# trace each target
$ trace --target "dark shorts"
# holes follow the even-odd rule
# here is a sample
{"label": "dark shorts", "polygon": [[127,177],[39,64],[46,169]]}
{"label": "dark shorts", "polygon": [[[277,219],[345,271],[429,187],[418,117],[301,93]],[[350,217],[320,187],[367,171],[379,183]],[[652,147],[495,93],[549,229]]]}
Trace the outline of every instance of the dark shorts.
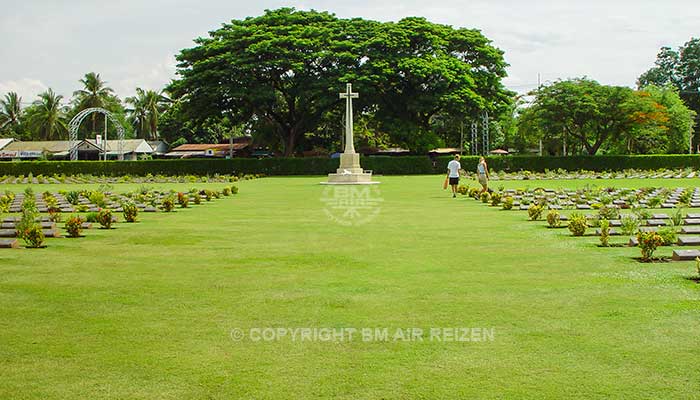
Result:
{"label": "dark shorts", "polygon": [[459,177],[450,177],[449,180],[449,184],[452,185],[458,185],[459,183]]}

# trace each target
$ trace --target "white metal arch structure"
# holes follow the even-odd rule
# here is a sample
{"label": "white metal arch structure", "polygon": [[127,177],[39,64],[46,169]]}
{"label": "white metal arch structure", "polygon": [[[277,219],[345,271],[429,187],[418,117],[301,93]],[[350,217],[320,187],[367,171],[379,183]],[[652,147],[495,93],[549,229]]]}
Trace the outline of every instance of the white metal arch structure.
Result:
{"label": "white metal arch structure", "polygon": [[[124,130],[122,126],[109,111],[102,108],[95,107],[86,109],[78,113],[69,123],[69,142],[70,160],[73,161],[77,160],[78,156],[77,144],[78,138],[78,130],[83,120],[89,115],[96,112],[105,115],[116,127],[118,139],[117,150],[119,160],[123,160],[123,152]],[[105,157],[106,155],[106,148],[107,138],[105,133],[104,141],[105,145]]]}

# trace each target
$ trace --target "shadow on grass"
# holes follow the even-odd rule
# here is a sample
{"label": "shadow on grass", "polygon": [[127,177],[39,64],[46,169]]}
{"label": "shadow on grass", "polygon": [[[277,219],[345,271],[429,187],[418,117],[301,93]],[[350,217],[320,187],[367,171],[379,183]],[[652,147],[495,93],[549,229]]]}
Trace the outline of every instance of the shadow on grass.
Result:
{"label": "shadow on grass", "polygon": [[672,261],[671,257],[654,257],[648,260],[646,260],[641,257],[633,257],[633,259],[641,263],[668,263]]}

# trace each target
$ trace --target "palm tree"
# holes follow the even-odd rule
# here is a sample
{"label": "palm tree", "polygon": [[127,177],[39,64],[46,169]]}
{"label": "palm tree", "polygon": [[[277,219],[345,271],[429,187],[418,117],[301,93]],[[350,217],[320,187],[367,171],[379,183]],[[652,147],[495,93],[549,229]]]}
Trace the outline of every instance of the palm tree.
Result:
{"label": "palm tree", "polygon": [[[113,94],[113,89],[106,86],[106,82],[101,79],[99,74],[93,72],[89,72],[80,81],[84,87],[83,89],[75,91],[73,95],[77,104],[77,112],[89,108],[98,107],[105,108],[110,98]],[[93,113],[91,116],[92,124],[92,132],[96,133],[97,114]]]}
{"label": "palm tree", "polygon": [[157,129],[159,117],[166,109],[166,104],[172,101],[159,92],[148,90],[144,90],[141,88],[136,88],[136,96],[126,98],[125,102],[133,106],[127,110],[130,116],[129,119],[137,131],[140,137],[150,139],[158,139]]}
{"label": "palm tree", "polygon": [[10,130],[14,127],[18,126],[20,122],[20,117],[22,112],[21,107],[21,99],[16,92],[10,92],[6,94],[4,99],[0,101],[0,131]]}
{"label": "palm tree", "polygon": [[42,140],[52,140],[61,136],[68,131],[66,120],[66,108],[60,105],[64,96],[56,94],[50,87],[48,90],[40,94],[38,99],[27,109],[27,113],[30,125]]}

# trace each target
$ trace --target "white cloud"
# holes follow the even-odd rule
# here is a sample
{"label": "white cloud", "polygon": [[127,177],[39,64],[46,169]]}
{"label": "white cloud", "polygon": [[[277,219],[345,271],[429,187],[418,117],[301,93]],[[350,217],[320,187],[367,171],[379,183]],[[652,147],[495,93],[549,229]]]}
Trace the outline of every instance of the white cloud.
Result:
{"label": "white cloud", "polygon": [[[0,50],[0,82],[8,88],[11,82],[19,83],[26,101],[48,86],[67,97],[80,87],[78,81],[88,71],[98,72],[121,97],[133,95],[136,87],[161,90],[174,76],[174,55],[184,48],[192,46],[192,40],[230,20],[259,15],[266,9],[290,6],[305,9],[327,10],[341,17],[359,17],[386,21],[411,16],[422,16],[434,22],[479,29],[504,51],[510,77],[505,81],[516,91],[525,91],[536,85],[538,72],[544,81],[587,75],[605,84],[634,85],[636,78],[652,65],[660,45],[678,47],[699,32],[697,28],[700,12],[695,0],[668,0],[661,2],[626,0],[551,1],[547,0],[435,0],[428,2],[421,0],[357,0],[350,2],[323,0],[262,0],[255,2],[236,0],[211,0],[193,3],[187,0],[123,0],[119,2],[93,1],[56,2],[42,1],[12,2],[0,0],[3,10],[0,16],[0,34],[4,40]],[[28,81],[39,81],[34,87]]]}
{"label": "white cloud", "polygon": [[159,62],[149,65],[145,65],[137,63],[128,65],[124,67],[124,78],[118,80],[111,86],[121,98],[134,95],[136,87],[139,87],[145,90],[161,90],[175,77],[176,63],[174,57],[166,57]]}
{"label": "white cloud", "polygon": [[24,78],[17,80],[0,81],[0,97],[10,92],[16,92],[22,99],[25,106],[35,100],[38,94],[44,91],[48,88],[43,82],[37,79]]}

